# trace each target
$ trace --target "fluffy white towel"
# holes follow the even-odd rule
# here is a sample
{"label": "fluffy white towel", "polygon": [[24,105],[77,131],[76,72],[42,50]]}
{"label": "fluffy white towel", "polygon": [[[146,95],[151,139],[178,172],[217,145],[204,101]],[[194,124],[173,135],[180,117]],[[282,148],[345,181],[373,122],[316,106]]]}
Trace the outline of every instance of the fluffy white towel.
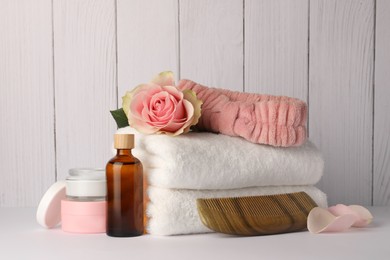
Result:
{"label": "fluffy white towel", "polygon": [[157,235],[171,235],[199,233],[213,232],[202,224],[197,211],[196,204],[196,198],[202,198],[230,197],[245,196],[251,196],[266,195],[304,191],[321,207],[327,208],[327,202],[326,195],[314,186],[291,186],[259,187],[239,189],[229,190],[184,190],[159,188],[150,186],[148,190],[150,201],[147,207],[147,213],[149,220],[147,227],[148,234]]}
{"label": "fluffy white towel", "polygon": [[260,186],[305,185],[315,185],[322,176],[324,164],[321,154],[314,144],[309,141],[299,147],[279,148],[251,143],[239,137],[233,137],[209,133],[202,133],[194,132],[174,137],[163,135],[143,135],[129,127],[118,129],[118,133],[135,133],[136,144],[133,154],[142,161],[150,185],[158,187],[184,189],[233,189]]}

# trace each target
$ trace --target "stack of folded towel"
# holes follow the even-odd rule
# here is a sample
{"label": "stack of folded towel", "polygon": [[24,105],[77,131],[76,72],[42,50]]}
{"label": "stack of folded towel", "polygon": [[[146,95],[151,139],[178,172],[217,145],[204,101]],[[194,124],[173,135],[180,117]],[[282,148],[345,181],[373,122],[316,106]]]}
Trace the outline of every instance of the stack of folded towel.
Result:
{"label": "stack of folded towel", "polygon": [[294,98],[237,92],[206,87],[189,80],[181,80],[178,85],[180,90],[191,89],[203,103],[201,117],[195,128],[203,132],[193,132],[175,137],[164,135],[142,135],[129,127],[118,130],[119,133],[135,133],[136,146],[133,152],[143,163],[148,182],[147,192],[149,199],[146,208],[148,234],[167,235],[212,232],[201,223],[196,206],[196,198],[212,198],[268,195],[304,191],[321,207],[327,207],[326,195],[313,186],[322,176],[324,163],[320,153],[314,145],[306,139],[307,106],[305,102]]}
{"label": "stack of folded towel", "polygon": [[320,207],[327,207],[326,195],[314,186],[322,176],[324,163],[319,151],[310,141],[306,141],[303,145],[285,148],[257,144],[249,142],[243,138],[206,132],[191,132],[187,134],[174,137],[163,135],[143,135],[128,127],[119,129],[117,133],[134,133],[136,142],[133,154],[142,161],[148,181],[147,192],[149,196],[149,201],[146,208],[146,213],[148,217],[147,232],[156,235],[170,235],[212,232],[202,224],[196,208],[196,198],[230,197],[267,195],[302,191],[306,192]]}

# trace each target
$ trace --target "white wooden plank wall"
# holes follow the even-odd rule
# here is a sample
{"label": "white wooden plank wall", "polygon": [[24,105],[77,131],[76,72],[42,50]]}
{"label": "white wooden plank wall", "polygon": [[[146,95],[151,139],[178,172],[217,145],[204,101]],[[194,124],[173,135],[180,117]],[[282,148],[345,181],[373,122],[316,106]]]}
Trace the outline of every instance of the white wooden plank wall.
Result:
{"label": "white wooden plank wall", "polygon": [[310,138],[317,144],[324,155],[325,161],[325,171],[320,186],[329,196],[329,204],[341,203],[353,203],[370,204],[372,195],[372,125],[373,115],[372,111],[374,54],[374,1],[336,0],[315,0],[310,2],[310,79],[309,86]]}
{"label": "white wooden plank wall", "polygon": [[160,72],[169,70],[174,72],[177,78],[179,73],[179,67],[178,24],[178,4],[177,0],[118,0],[117,5],[118,37],[118,100],[120,107],[122,103],[122,97],[126,91],[130,90],[139,84],[147,82]]}
{"label": "white wooden plank wall", "polygon": [[243,91],[243,4],[242,0],[182,0],[180,4],[180,74],[181,78],[187,78],[206,85],[239,91]]}
{"label": "white wooden plank wall", "polygon": [[13,206],[35,205],[40,198],[44,190],[48,188],[55,179],[54,119],[53,92],[53,72],[52,27],[51,0],[32,1],[26,0],[8,0],[0,2],[0,120],[1,124],[0,139],[0,207]]}
{"label": "white wooden plank wall", "polygon": [[246,92],[265,93],[276,95],[283,95],[295,97],[307,101],[308,83],[308,0],[266,0],[262,1],[252,0],[245,0],[245,88]]}
{"label": "white wooden plank wall", "polygon": [[113,134],[115,130],[115,124],[108,111],[116,108],[116,67],[115,0],[68,1],[54,0],[53,10],[54,26],[55,84],[56,118],[56,141],[58,179],[64,179],[68,174],[68,169],[76,167],[95,167],[104,168],[107,160],[112,154],[111,150]]}
{"label": "white wooden plank wall", "polygon": [[347,203],[390,205],[390,119],[387,114],[389,110],[390,25],[390,3],[386,0],[133,0],[52,0],[29,1],[25,0],[0,0],[0,134],[0,206],[35,206],[48,186],[57,179],[63,179],[71,167],[102,167],[111,155],[110,148],[115,126],[108,111],[122,105],[121,97],[139,83],[146,82],[161,71],[172,70],[178,78],[188,78],[207,85],[242,91],[293,96],[309,102],[309,136],[323,151],[326,163],[325,175],[319,185],[328,195],[330,204]]}
{"label": "white wooden plank wall", "polygon": [[390,53],[389,49],[390,43],[390,1],[386,0],[377,0],[376,7],[376,51],[375,55],[376,59],[375,74],[375,84],[374,131],[374,188],[373,201],[375,205],[390,205],[390,118],[389,114],[390,108]]}

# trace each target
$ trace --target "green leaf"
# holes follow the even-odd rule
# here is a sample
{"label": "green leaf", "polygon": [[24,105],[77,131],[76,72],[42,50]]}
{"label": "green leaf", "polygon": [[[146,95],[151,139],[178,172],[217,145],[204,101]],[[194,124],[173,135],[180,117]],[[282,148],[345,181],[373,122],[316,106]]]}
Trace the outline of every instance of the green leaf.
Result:
{"label": "green leaf", "polygon": [[117,126],[118,128],[122,128],[128,126],[129,126],[128,119],[123,109],[124,108],[119,108],[121,109],[115,110],[110,111],[110,112],[117,124]]}

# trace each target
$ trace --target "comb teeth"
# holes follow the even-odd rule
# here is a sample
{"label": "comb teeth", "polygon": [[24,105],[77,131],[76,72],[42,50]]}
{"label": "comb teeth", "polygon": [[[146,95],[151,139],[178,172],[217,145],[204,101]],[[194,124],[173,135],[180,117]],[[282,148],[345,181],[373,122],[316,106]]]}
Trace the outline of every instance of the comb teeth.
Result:
{"label": "comb teeth", "polygon": [[306,229],[307,221],[307,217],[311,209],[318,205],[304,192],[298,192],[296,193],[291,193],[272,195],[240,197],[201,199],[197,200],[198,211],[203,224],[214,231],[228,234],[243,235],[261,235],[291,232]]}

